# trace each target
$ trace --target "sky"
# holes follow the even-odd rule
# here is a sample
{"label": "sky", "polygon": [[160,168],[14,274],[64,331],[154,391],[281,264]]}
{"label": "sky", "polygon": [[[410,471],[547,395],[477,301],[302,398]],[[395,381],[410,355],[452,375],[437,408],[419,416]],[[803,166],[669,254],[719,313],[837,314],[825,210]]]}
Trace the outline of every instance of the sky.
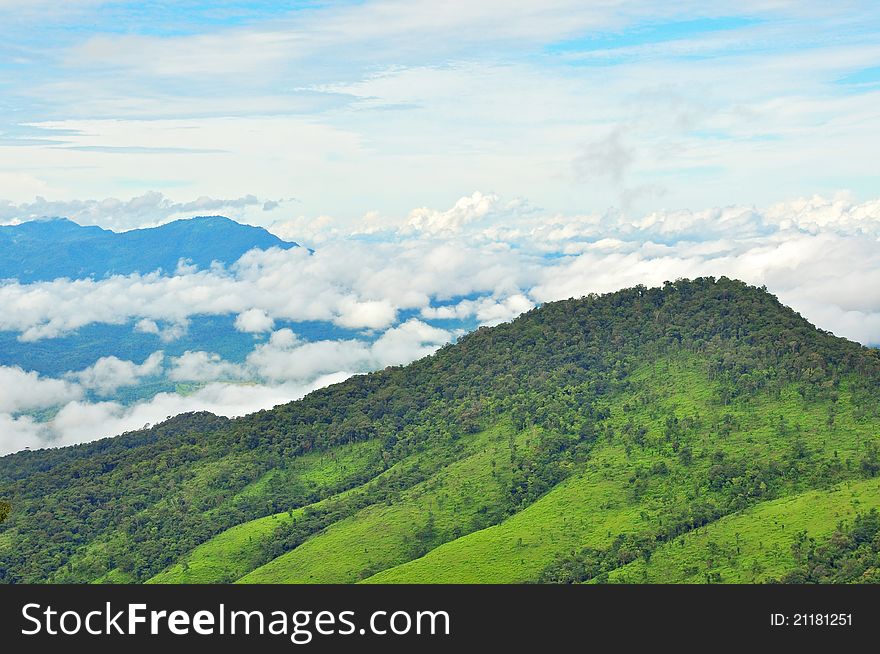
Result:
{"label": "sky", "polygon": [[253,195],[263,201],[244,212],[251,221],[267,224],[291,213],[357,222],[368,212],[401,216],[416,206],[446,207],[474,191],[524,199],[549,212],[579,213],[617,207],[634,213],[744,204],[757,205],[848,190],[864,201],[876,196],[880,63],[880,8],[876,3],[751,0],[733,2],[503,1],[211,2],[0,1],[0,198],[7,201],[131,199],[156,191],[184,204],[202,197],[233,200]]}
{"label": "sky", "polygon": [[[203,270],[183,264],[173,273],[29,284],[0,281],[0,330],[15,332],[23,343],[56,338],[93,324],[133,325],[133,332],[177,339],[199,315],[232,315],[236,331],[253,335],[253,349],[243,361],[227,361],[212,351],[194,350],[173,358],[158,349],[142,362],[105,357],[53,379],[22,366],[0,367],[0,454],[27,447],[68,444],[118,433],[190,409],[234,415],[269,407],[358,372],[409,362],[456,338],[465,326],[498,324],[545,302],[699,275],[730,276],[767,288],[816,325],[865,344],[880,344],[880,12],[878,3],[763,0],[732,2],[502,1],[214,2],[0,2],[0,225],[56,215],[120,231],[198,215],[219,214],[262,227],[308,248],[249,252],[236,263]],[[200,385],[188,396],[164,393],[128,406],[116,393],[156,377]],[[311,320],[358,335],[306,339],[285,325]]]}

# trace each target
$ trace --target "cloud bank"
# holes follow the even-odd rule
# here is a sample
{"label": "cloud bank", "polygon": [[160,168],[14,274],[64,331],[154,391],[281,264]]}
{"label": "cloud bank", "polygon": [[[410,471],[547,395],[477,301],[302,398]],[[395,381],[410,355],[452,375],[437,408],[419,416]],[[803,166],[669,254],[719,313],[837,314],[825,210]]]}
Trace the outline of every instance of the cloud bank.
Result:
{"label": "cloud bank", "polygon": [[109,396],[122,387],[133,386],[139,383],[142,379],[158,375],[161,371],[164,355],[162,351],[151,354],[141,365],[112,356],[102,357],[91,366],[76,373],[71,373],[69,377],[77,381],[83,388],[93,390],[98,394],[104,396]]}
{"label": "cloud bank", "polygon": [[[223,416],[238,416],[299,398],[311,390],[344,380],[352,374],[406,363],[431,353],[454,337],[454,333],[428,325],[416,319],[411,319],[386,331],[373,341],[353,340],[304,342],[287,327],[273,332],[267,342],[257,345],[242,365],[225,361],[215,353],[191,351],[170,359],[168,369],[164,369],[165,358],[163,352],[155,352],[140,365],[113,357],[104,357],[85,370],[69,373],[66,380],[41,378],[35,373],[12,367],[0,367],[0,455],[28,447],[61,446],[113,435],[187,411],[207,410]],[[166,392],[130,406],[114,401],[89,402],[83,398],[90,389],[101,396],[108,396],[121,387],[136,385],[142,378],[155,377],[163,373],[171,381],[203,384],[194,393],[185,396]],[[48,421],[40,422],[24,412],[57,406],[58,412]]]}
{"label": "cloud bank", "polygon": [[[69,443],[110,435],[186,410],[205,409],[229,416],[267,407],[348,375],[412,361],[455,339],[465,326],[491,325],[511,319],[541,303],[639,284],[655,285],[681,277],[725,275],[767,287],[817,326],[866,344],[880,344],[880,200],[857,202],[847,195],[802,198],[765,207],[733,206],[694,211],[657,211],[631,217],[618,211],[584,215],[547,214],[524,200],[475,191],[444,209],[418,208],[399,218],[370,213],[352,227],[328,218],[297,218],[273,224],[271,231],[316,247],[249,252],[228,268],[182,268],[172,275],[130,275],[101,280],[57,280],[26,285],[15,282],[0,283],[0,329],[17,332],[23,341],[37,341],[67,334],[89,323],[135,323],[135,330],[173,341],[197,315],[233,314],[235,329],[255,336],[252,351],[240,362],[227,361],[214,352],[195,350],[169,358],[159,350],[140,363],[105,357],[60,379],[49,379],[20,368],[0,368],[1,451]],[[196,384],[199,390],[186,397],[164,393],[130,407],[114,401],[114,393],[149,379]],[[324,322],[355,334],[341,338],[302,338],[294,325],[304,321]],[[42,423],[25,414],[52,408],[57,414]]]}

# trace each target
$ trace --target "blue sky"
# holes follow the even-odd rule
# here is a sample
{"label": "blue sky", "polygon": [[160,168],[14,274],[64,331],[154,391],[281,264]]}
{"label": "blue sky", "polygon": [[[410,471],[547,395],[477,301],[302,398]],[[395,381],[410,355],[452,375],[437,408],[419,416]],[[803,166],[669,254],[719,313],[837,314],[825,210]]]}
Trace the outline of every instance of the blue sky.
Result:
{"label": "blue sky", "polygon": [[25,204],[38,195],[55,201],[134,197],[153,190],[183,203],[203,196],[237,198],[250,195],[280,203],[274,210],[249,209],[247,220],[268,224],[291,215],[330,216],[356,224],[367,212],[399,217],[420,206],[446,207],[474,191],[524,199],[548,212],[578,213],[617,208],[629,213],[772,202],[848,190],[862,200],[877,196],[880,95],[880,8],[873,2],[677,2],[396,2],[102,2],[98,0],[0,2],[0,200]]}

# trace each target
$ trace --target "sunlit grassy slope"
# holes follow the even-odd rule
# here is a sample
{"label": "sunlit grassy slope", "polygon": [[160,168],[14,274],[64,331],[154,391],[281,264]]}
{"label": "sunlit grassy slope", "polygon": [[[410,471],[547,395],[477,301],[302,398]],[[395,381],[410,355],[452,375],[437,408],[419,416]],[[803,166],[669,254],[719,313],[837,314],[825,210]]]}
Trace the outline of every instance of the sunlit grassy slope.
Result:
{"label": "sunlit grassy slope", "polygon": [[[328,526],[297,547],[262,565],[255,565],[257,542],[270,537],[280,523],[298,519],[304,509],[281,513],[233,527],[194,550],[185,560],[153,578],[154,582],[191,581],[212,582],[236,579],[245,583],[311,582],[430,583],[509,583],[535,580],[556,558],[586,546],[606,548],[615,536],[626,533],[656,533],[671,517],[687,509],[718,458],[778,461],[788,456],[795,439],[805,461],[852,466],[867,440],[875,437],[877,422],[855,418],[845,387],[836,403],[834,425],[828,426],[829,401],[805,403],[792,386],[782,389],[778,397],[760,396],[750,401],[720,406],[698,357],[684,355],[668,358],[636,371],[630,391],[609,399],[611,433],[624,434],[633,423],[647,429],[640,446],[620,436],[600,441],[586,462],[534,503],[486,528],[473,530],[501,499],[507,481],[502,463],[511,428],[496,428],[469,438],[468,453],[388,502],[374,503]],[[779,498],[757,503],[661,545],[649,560],[648,581],[703,581],[707,567],[706,542],[715,542],[727,558],[711,569],[727,581],[751,581],[779,574],[791,561],[790,542],[799,528],[816,535],[828,534],[840,520],[880,503],[878,479],[860,480],[854,468],[851,481],[828,490],[803,490],[804,481],[792,476],[777,480]],[[694,458],[685,465],[664,436],[668,416],[700,417],[676,449],[691,448]],[[608,581],[645,581],[645,562],[640,560],[613,571]],[[639,489],[633,481],[634,473],[662,465],[667,469],[664,474],[648,474]],[[515,437],[525,447],[532,434],[524,430]],[[735,425],[720,438],[717,427],[726,423]],[[729,554],[739,541],[740,555]]]}
{"label": "sunlit grassy slope", "polygon": [[[501,505],[507,479],[491,463],[502,457],[507,444],[505,429],[496,428],[480,434],[470,443],[473,453],[447,466],[426,480],[404,491],[392,502],[368,506],[351,517],[332,525],[300,546],[243,577],[242,583],[342,583],[356,581],[373,573],[417,557],[436,544],[468,532],[491,520],[493,512]],[[522,433],[519,440],[526,444],[528,433]]]}
{"label": "sunlit grassy slope", "polygon": [[[844,397],[838,404],[843,406],[832,428],[827,425],[828,404],[822,402],[806,408],[791,388],[778,399],[761,398],[738,406],[719,407],[712,403],[711,386],[700,373],[698,361],[684,359],[642,369],[635,377],[654,396],[653,403],[639,405],[639,392],[617,401],[618,425],[631,418],[648,426],[648,446],[626,452],[616,443],[599,445],[583,471],[565,481],[529,507],[502,523],[441,546],[421,558],[375,575],[367,580],[373,583],[504,583],[532,581],[557,557],[585,546],[601,548],[621,533],[655,533],[662,522],[684,508],[710,466],[710,453],[722,452],[747,459],[768,460],[791,448],[791,436],[779,430],[780,416],[800,435],[810,458],[852,462],[867,440],[876,438],[878,423],[854,420]],[[783,481],[779,493],[793,495],[754,506],[694,533],[713,535],[725,550],[747,540],[757,550],[761,573],[738,569],[738,575],[721,571],[723,581],[753,581],[784,570],[784,563],[793,563],[789,549],[796,530],[804,528],[817,535],[830,533],[839,520],[852,515],[855,505],[863,511],[880,504],[877,479],[852,484],[856,505],[845,491],[796,493],[801,483],[794,477]],[[712,429],[697,430],[688,439],[696,460],[684,467],[665,447],[654,445],[660,438],[661,423],[670,410],[682,416],[700,413],[710,425],[724,415],[732,415],[740,426],[721,440]],[[650,559],[649,581],[702,581],[707,566],[695,566],[692,559],[703,555],[694,552],[702,536],[681,535],[680,540],[692,544],[688,557],[676,557],[679,539],[665,545]],[[636,500],[630,478],[635,470],[649,468],[663,460],[670,472],[650,478],[643,495]],[[611,578],[617,581],[646,581],[638,564],[630,564]],[[782,525],[790,513],[788,530],[770,528],[764,520],[771,515]],[[754,525],[755,532],[746,532],[746,525]],[[774,565],[765,560],[772,554]]]}
{"label": "sunlit grassy slope", "polygon": [[[291,508],[286,511],[243,523],[221,533],[195,549],[178,563],[149,580],[150,583],[217,583],[233,581],[258,565],[261,554],[260,544],[271,537],[276,529],[302,515],[306,507]],[[260,498],[272,483],[284,483],[293,478],[318,495],[349,485],[372,466],[371,454],[375,452],[377,443],[367,441],[339,447],[331,453],[318,452],[300,457],[290,469],[270,471],[257,481],[244,488],[231,502],[238,498]],[[352,488],[317,503],[317,506],[341,499],[352,493]]]}
{"label": "sunlit grassy slope", "polygon": [[880,506],[880,477],[866,480],[847,482],[826,490],[815,490],[762,503],[681,536],[661,546],[647,561],[640,559],[610,573],[610,581],[620,583],[705,583],[707,574],[716,573],[718,581],[733,583],[754,583],[770,578],[779,578],[795,564],[791,546],[796,534],[804,530],[810,538],[827,538],[841,521],[849,521],[856,513]]}

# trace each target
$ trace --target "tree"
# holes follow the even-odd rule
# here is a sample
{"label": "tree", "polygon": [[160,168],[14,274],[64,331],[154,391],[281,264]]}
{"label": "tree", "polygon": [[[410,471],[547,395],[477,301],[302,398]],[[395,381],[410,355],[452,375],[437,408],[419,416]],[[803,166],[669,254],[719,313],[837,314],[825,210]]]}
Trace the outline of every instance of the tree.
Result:
{"label": "tree", "polygon": [[686,446],[679,451],[678,456],[679,460],[683,465],[688,466],[692,463],[693,457],[693,453],[690,447]]}
{"label": "tree", "polygon": [[875,477],[880,470],[880,454],[878,454],[878,449],[875,444],[871,444],[860,462],[861,469],[866,476]]}
{"label": "tree", "polygon": [[6,502],[0,500],[0,523],[2,523],[6,520],[8,516],[11,511],[11,506]]}

